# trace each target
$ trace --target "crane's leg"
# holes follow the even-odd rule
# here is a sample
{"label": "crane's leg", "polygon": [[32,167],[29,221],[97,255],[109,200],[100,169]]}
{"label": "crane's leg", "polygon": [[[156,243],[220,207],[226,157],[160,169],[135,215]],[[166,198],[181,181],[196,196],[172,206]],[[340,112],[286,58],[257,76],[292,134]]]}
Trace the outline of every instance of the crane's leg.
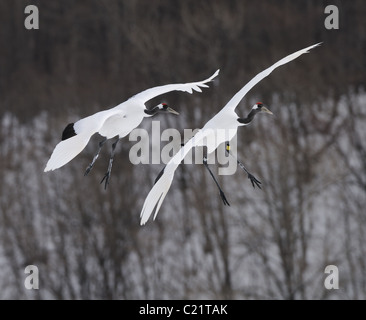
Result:
{"label": "crane's leg", "polygon": [[107,140],[107,138],[105,138],[99,143],[99,147],[97,152],[94,157],[92,161],[87,168],[84,174],[84,176],[88,175],[92,168],[95,162],[99,156],[99,154],[101,150],[102,147]]}
{"label": "crane's leg", "polygon": [[203,159],[203,163],[208,170],[215,183],[219,190],[220,196],[224,204],[230,206],[229,202],[227,201],[226,197],[219,184],[209,167],[207,163],[207,159],[206,155]]}
{"label": "crane's leg", "polygon": [[[165,165],[161,171],[159,173],[154,182],[155,185],[159,179],[160,179],[164,172],[166,165]],[[184,145],[183,141],[181,144],[181,147],[185,146]]]}
{"label": "crane's leg", "polygon": [[164,166],[164,167],[159,173],[154,182],[154,186],[156,184],[159,179],[160,179],[164,172],[166,166]]}
{"label": "crane's leg", "polygon": [[260,187],[261,182],[254,177],[245,167],[242,162],[239,161],[230,151],[230,145],[228,142],[226,145],[226,152],[230,155],[236,160],[238,164],[248,175],[248,179],[250,179],[254,189],[255,188],[255,184],[259,189],[261,189],[261,185]]}
{"label": "crane's leg", "polygon": [[106,189],[109,182],[110,177],[112,168],[114,155],[115,153],[115,149],[120,139],[118,136],[117,139],[112,145],[112,149],[109,162],[108,170],[103,178],[100,183],[103,183],[104,179],[105,181],[105,189]]}

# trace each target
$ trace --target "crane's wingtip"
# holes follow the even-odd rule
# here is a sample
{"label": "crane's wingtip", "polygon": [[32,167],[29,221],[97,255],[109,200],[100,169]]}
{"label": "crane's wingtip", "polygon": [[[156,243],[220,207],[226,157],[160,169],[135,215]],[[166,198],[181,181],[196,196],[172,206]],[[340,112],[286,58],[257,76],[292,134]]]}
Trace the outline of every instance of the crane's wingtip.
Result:
{"label": "crane's wingtip", "polygon": [[324,42],[320,42],[315,44],[311,46],[310,46],[307,48],[306,49],[307,54],[311,49],[312,49],[322,45],[323,43]]}
{"label": "crane's wingtip", "polygon": [[217,77],[218,73],[219,75],[220,69],[219,69],[217,70],[216,70],[214,74],[205,81],[205,82],[212,81],[213,81],[214,78]]}
{"label": "crane's wingtip", "polygon": [[212,78],[216,77],[219,73],[220,71],[220,69],[217,69],[215,73],[213,74]]}
{"label": "crane's wingtip", "polygon": [[59,167],[49,163],[47,163],[46,168],[45,166],[44,172],[48,172],[53,171],[59,168]]}
{"label": "crane's wingtip", "polygon": [[146,224],[147,220],[145,216],[144,217],[145,208],[145,204],[141,212],[140,213],[140,226],[142,226]]}
{"label": "crane's wingtip", "polygon": [[141,217],[140,224],[140,226],[142,226],[146,225],[147,221],[148,221],[149,217]]}

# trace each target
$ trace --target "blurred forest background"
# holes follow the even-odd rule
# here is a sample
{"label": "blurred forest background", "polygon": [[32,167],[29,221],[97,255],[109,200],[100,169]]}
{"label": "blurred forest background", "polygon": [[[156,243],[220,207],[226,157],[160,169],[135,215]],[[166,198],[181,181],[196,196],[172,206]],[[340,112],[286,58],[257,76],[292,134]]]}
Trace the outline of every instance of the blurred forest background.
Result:
{"label": "blurred forest background", "polygon": [[[366,293],[366,92],[366,2],[362,0],[345,1],[203,0],[170,1],[166,0],[47,0],[1,0],[0,8],[0,299],[366,299]],[[128,155],[133,143],[126,137],[117,149],[110,186],[106,191],[99,183],[107,168],[110,144],[104,148],[90,176],[83,175],[95,152],[100,138],[94,136],[85,150],[65,167],[47,174],[42,171],[66,124],[98,111],[115,106],[138,92],[158,85],[203,80],[220,67],[220,76],[203,93],[191,95],[179,92],[166,94],[148,103],[167,102],[181,113],[179,117],[164,115],[144,120],[141,127],[151,130],[151,120],[161,120],[161,128],[193,129],[202,127],[253,76],[286,55],[317,42],[323,42],[322,46],[277,70],[253,89],[237,109],[238,114],[246,115],[255,101],[263,101],[275,113],[274,117],[264,116],[238,131],[238,156],[263,183],[263,190],[253,189],[245,174],[239,169],[233,176],[220,176],[220,181],[232,207],[224,207],[208,174],[201,165],[181,165],[171,189],[155,222],[139,227],[139,215],[143,202],[162,165],[131,165]],[[329,30],[324,27],[325,7],[331,3],[339,8],[339,30]],[[37,5],[40,17],[39,30],[26,30],[24,8],[30,4]],[[329,290],[324,287],[325,267],[332,264],[339,268],[339,290]],[[35,264],[39,269],[39,290],[26,290],[24,267]]]}

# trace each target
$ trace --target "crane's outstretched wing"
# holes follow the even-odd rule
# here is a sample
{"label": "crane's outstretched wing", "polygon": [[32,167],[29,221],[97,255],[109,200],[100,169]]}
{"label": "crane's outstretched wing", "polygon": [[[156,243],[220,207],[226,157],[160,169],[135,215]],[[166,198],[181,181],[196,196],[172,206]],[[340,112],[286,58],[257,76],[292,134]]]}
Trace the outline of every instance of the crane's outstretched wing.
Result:
{"label": "crane's outstretched wing", "polygon": [[274,70],[278,67],[287,63],[297,58],[303,54],[308,52],[312,49],[316,47],[321,45],[321,42],[316,44],[308,47],[291,54],[285,57],[274,64],[270,67],[266,69],[258,74],[244,86],[241,90],[236,93],[220,112],[226,110],[234,110],[250,89],[251,89],[258,83],[267,76]]}
{"label": "crane's outstretched wing", "polygon": [[169,190],[174,177],[175,170],[177,169],[179,165],[190,150],[194,147],[201,144],[200,143],[206,136],[206,131],[198,131],[195,136],[192,137],[172,158],[167,164],[163,170],[163,172],[156,182],[145,200],[140,216],[141,219],[140,224],[143,225],[146,223],[152,214],[154,208],[156,208],[153,219],[155,220],[159,210],[166,195]]}
{"label": "crane's outstretched wing", "polygon": [[201,88],[206,88],[209,86],[205,83],[212,81],[219,73],[219,68],[212,76],[205,80],[199,82],[195,82],[178,84],[170,84],[156,87],[148,89],[137,94],[130,98],[133,99],[137,99],[145,103],[149,100],[162,94],[173,91],[180,91],[187,92],[192,94],[194,90],[198,92],[202,92]]}
{"label": "crane's outstretched wing", "polygon": [[114,108],[108,110],[102,111],[81,119],[74,124],[68,124],[67,129],[73,133],[68,133],[66,137],[63,134],[63,140],[57,144],[43,172],[52,171],[61,167],[66,164],[79,154],[86,146],[92,135],[98,132],[108,118],[111,117],[120,112]]}

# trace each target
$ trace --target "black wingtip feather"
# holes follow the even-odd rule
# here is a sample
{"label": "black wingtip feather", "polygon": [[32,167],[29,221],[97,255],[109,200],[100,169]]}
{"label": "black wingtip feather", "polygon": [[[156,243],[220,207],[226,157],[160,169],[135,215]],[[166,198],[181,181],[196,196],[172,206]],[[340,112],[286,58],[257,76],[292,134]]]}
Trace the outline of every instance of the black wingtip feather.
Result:
{"label": "black wingtip feather", "polygon": [[74,128],[74,123],[71,123],[67,125],[62,134],[62,140],[65,140],[70,138],[76,135]]}

